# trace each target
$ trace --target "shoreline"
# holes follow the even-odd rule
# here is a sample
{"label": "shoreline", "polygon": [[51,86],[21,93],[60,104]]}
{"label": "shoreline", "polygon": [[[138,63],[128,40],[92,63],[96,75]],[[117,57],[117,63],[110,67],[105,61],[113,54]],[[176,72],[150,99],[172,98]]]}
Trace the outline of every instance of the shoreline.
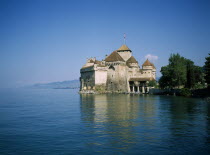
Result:
{"label": "shoreline", "polygon": [[143,95],[157,95],[174,96],[180,96],[192,98],[209,98],[210,101],[210,90],[206,88],[205,89],[201,89],[189,90],[190,94],[191,95],[185,95],[181,94],[181,89],[149,89],[151,90],[147,93],[135,92],[115,92],[107,91],[103,91],[99,92],[101,91],[87,90],[80,91],[77,93],[82,94],[126,94]]}

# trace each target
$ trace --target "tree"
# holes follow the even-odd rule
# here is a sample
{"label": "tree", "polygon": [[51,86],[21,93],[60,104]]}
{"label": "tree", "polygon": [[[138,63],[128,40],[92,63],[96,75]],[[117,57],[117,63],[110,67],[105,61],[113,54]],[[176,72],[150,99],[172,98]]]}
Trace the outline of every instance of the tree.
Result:
{"label": "tree", "polygon": [[151,87],[157,87],[157,85],[156,81],[149,81],[148,86]]}
{"label": "tree", "polygon": [[186,76],[186,82],[185,87],[188,88],[193,88],[195,85],[195,69],[194,62],[190,61],[192,60],[186,59],[186,74],[187,78]]}
{"label": "tree", "polygon": [[206,60],[204,67],[205,73],[205,78],[207,85],[208,83],[208,88],[210,88],[210,54],[209,52],[209,56],[205,58]]}
{"label": "tree", "polygon": [[170,81],[169,83],[169,78],[168,78],[165,76],[161,76],[159,80],[159,87],[162,89],[167,89],[171,88]]}
{"label": "tree", "polygon": [[164,65],[161,69],[161,72],[163,76],[160,80],[159,83],[161,88],[167,88],[165,87],[171,88],[178,87],[178,88],[182,85],[184,85],[187,79],[186,76],[186,65],[185,58],[180,56],[178,53],[176,54],[171,54],[170,58],[169,59],[169,65],[165,66]]}
{"label": "tree", "polygon": [[[203,72],[202,67],[196,66],[195,67],[194,62],[181,56],[177,53],[178,54],[171,54],[170,58],[169,59],[169,64],[166,66],[161,67],[161,70],[162,76],[159,81],[159,84],[160,88],[180,88],[180,86],[184,86],[186,88],[193,89],[197,87],[199,83],[199,87],[205,86],[204,85],[204,76]],[[209,66],[209,70],[210,72],[210,68]]]}
{"label": "tree", "polygon": [[199,88],[204,87],[205,83],[204,74],[203,68],[199,66],[194,65],[194,62],[188,59],[186,59],[187,76],[187,80],[185,86],[187,88],[193,89],[196,88],[196,90],[199,86]]}
{"label": "tree", "polygon": [[168,65],[166,66],[161,67],[161,72],[163,76],[159,79],[159,84],[160,88],[164,89],[167,88],[172,88],[172,83],[171,85],[172,82],[170,72],[170,68]]}
{"label": "tree", "polygon": [[194,71],[195,83],[194,87],[195,89],[200,88],[204,88],[205,86],[205,72],[204,74],[205,70],[204,72],[204,67],[196,66],[194,66]]}

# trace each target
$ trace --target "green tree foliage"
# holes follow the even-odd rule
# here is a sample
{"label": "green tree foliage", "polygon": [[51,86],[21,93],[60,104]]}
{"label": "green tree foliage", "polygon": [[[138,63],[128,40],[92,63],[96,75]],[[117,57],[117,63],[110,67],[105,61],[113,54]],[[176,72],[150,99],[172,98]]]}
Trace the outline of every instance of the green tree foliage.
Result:
{"label": "green tree foliage", "polygon": [[192,60],[186,59],[186,80],[187,78],[185,85],[186,88],[194,87],[195,83],[195,71],[194,62],[190,61]]}
{"label": "green tree foliage", "polygon": [[204,67],[196,66],[194,66],[194,75],[195,83],[192,88],[199,89],[197,88],[201,89],[199,88],[204,88],[205,86],[205,78]]}
{"label": "green tree foliage", "polygon": [[181,87],[179,86],[184,85],[187,79],[186,78],[186,65],[185,58],[180,56],[178,53],[176,54],[171,54],[170,58],[169,59],[169,66],[171,81],[171,86],[174,87]]}
{"label": "green tree foliage", "polygon": [[160,88],[180,88],[180,86],[183,86],[187,88],[194,88],[196,87],[198,82],[200,82],[203,86],[204,84],[204,76],[202,68],[194,65],[194,62],[181,56],[177,53],[178,54],[171,54],[170,58],[169,59],[169,65],[165,66],[164,65],[161,69],[162,76],[159,81],[159,84]]}
{"label": "green tree foliage", "polygon": [[210,88],[210,52],[208,57],[206,57],[205,67],[204,65],[205,75],[205,79],[208,85],[208,88]]}
{"label": "green tree foliage", "polygon": [[189,97],[192,95],[191,91],[187,88],[182,88],[180,92],[181,97],[182,96]]}
{"label": "green tree foliage", "polygon": [[156,81],[149,81],[148,86],[151,87],[157,87],[157,85]]}
{"label": "green tree foliage", "polygon": [[170,69],[169,64],[168,66],[164,66],[161,68],[161,72],[163,76],[159,79],[159,87],[163,89],[164,88],[171,88],[172,87],[171,84],[172,81],[170,73]]}

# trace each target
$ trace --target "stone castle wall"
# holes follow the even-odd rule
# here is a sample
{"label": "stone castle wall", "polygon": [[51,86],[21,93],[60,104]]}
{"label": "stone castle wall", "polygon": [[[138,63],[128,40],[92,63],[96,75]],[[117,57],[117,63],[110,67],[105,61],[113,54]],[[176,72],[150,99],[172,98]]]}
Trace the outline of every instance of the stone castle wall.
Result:
{"label": "stone castle wall", "polygon": [[95,84],[95,72],[93,67],[89,67],[91,68],[86,68],[81,71],[81,75],[80,79],[81,85],[81,90],[89,90],[94,88]]}
{"label": "stone castle wall", "polygon": [[125,65],[117,65],[115,66],[110,66],[110,67],[107,74],[107,85],[106,83],[107,89],[108,91],[119,92],[125,92],[129,91],[127,89],[127,79],[126,72],[127,74],[127,69]]}
{"label": "stone castle wall", "polygon": [[132,55],[130,51],[125,51],[123,52],[118,52],[118,53],[126,62]]}

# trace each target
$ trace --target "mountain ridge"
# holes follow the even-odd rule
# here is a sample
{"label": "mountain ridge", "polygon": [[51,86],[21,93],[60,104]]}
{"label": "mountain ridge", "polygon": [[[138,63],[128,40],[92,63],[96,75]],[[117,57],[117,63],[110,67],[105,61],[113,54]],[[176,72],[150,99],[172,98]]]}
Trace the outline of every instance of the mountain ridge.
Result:
{"label": "mountain ridge", "polygon": [[34,84],[31,86],[28,87],[34,88],[38,88],[45,89],[49,88],[56,89],[76,89],[80,87],[80,83],[79,80],[69,80],[65,81],[52,82],[48,83],[38,83]]}

